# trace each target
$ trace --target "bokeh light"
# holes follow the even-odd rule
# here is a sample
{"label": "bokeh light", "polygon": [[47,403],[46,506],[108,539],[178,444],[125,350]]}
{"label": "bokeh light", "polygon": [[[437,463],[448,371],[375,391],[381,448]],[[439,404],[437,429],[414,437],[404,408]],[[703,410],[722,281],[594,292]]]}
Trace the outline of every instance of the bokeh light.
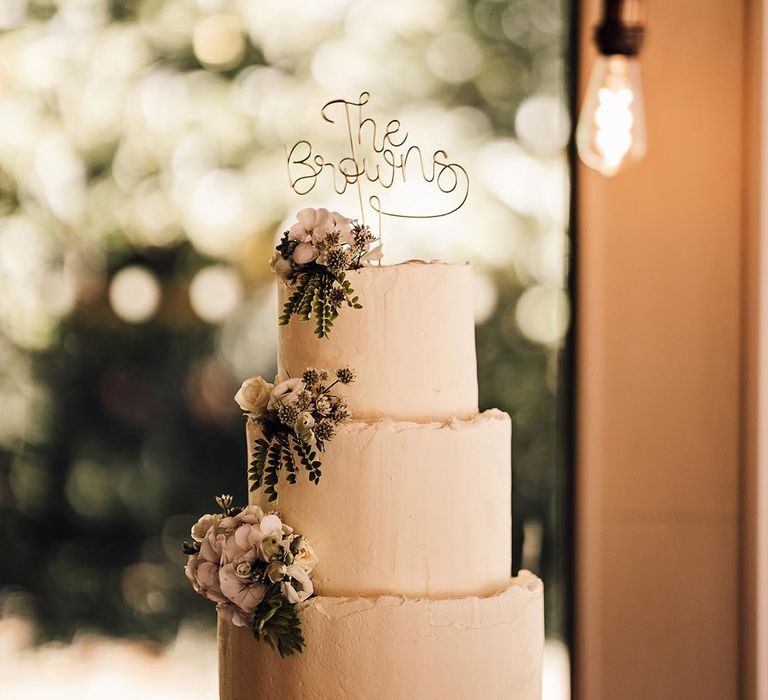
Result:
{"label": "bokeh light", "polygon": [[527,289],[518,300],[516,308],[516,320],[521,331],[526,337],[535,342],[547,345],[557,345],[561,343],[568,326],[568,300],[562,289],[556,287],[540,286],[536,285]]}
{"label": "bokeh light", "polygon": [[209,68],[224,69],[236,65],[244,53],[246,46],[242,25],[239,16],[231,14],[215,14],[200,19],[194,27],[193,38],[193,48],[196,56],[201,63]]}
{"label": "bokeh light", "polygon": [[[390,0],[327,0],[300,5],[282,0],[139,0],[125,4],[99,0],[0,0],[0,71],[0,393],[0,482],[8,524],[0,539],[7,553],[0,595],[1,696],[35,698],[38,685],[55,678],[56,697],[208,698],[216,694],[212,612],[188,590],[177,545],[187,534],[192,514],[209,507],[209,495],[226,489],[245,496],[242,421],[231,396],[244,376],[275,373],[277,298],[266,262],[277,237],[302,206],[328,206],[357,217],[356,195],[337,197],[326,183],[302,199],[288,188],[284,147],[305,137],[335,160],[347,154],[344,130],[321,121],[318,108],[327,100],[371,91],[371,116],[399,119],[427,154],[442,147],[470,173],[470,200],[460,212],[444,219],[382,222],[386,263],[417,257],[472,262],[481,403],[511,412],[515,424],[513,515],[517,532],[529,521],[541,523],[543,537],[536,557],[548,587],[546,620],[550,637],[563,637],[566,600],[560,538],[562,466],[557,449],[557,360],[569,319],[564,287],[567,264],[568,169],[564,151],[569,127],[565,73],[569,7],[561,0]],[[393,195],[403,207],[443,206],[430,187],[417,187],[414,180]],[[553,641],[548,684],[553,689],[567,666],[567,650]],[[77,633],[85,628],[166,644],[164,652],[143,642],[109,642]],[[35,639],[73,639],[73,645],[30,647]],[[516,567],[524,557],[518,537],[513,555]]]}
{"label": "bokeh light", "polygon": [[569,140],[571,131],[571,123],[569,114],[561,99],[557,96],[551,95],[534,95],[525,99],[518,108],[515,119],[515,126],[516,132],[522,143],[533,152],[545,155],[562,153]]}
{"label": "bokeh light", "polygon": [[221,265],[205,267],[199,271],[192,280],[189,290],[191,308],[202,320],[212,323],[218,323],[229,317],[238,306],[242,298],[242,285],[236,272],[231,268]]}
{"label": "bokeh light", "polygon": [[153,273],[145,268],[137,266],[132,266],[121,269],[112,279],[109,289],[109,300],[114,313],[120,318],[130,323],[141,323],[151,318],[156,312],[160,302],[161,292],[159,283]]}
{"label": "bokeh light", "polygon": [[430,68],[437,77],[447,83],[463,83],[476,76],[482,67],[482,52],[474,40],[467,34],[460,32],[437,35],[430,44],[427,51],[427,61]]}

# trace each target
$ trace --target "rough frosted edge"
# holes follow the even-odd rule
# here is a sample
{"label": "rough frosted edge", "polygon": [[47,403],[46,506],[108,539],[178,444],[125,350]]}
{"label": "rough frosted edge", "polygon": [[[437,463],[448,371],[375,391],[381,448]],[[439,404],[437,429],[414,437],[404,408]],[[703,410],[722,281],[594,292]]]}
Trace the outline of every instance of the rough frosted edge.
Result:
{"label": "rough frosted edge", "polygon": [[383,427],[398,432],[413,429],[438,429],[448,427],[457,430],[469,429],[478,425],[494,422],[501,422],[505,423],[512,422],[509,414],[498,409],[493,408],[477,413],[470,417],[452,417],[441,420],[428,419],[423,421],[419,421],[411,419],[406,420],[384,417],[366,419],[353,417],[338,428],[342,431],[362,431],[375,427],[379,428]]}
{"label": "rough frosted edge", "polygon": [[328,619],[338,619],[383,608],[428,605],[432,625],[466,628],[487,626],[480,621],[476,624],[462,624],[454,620],[455,616],[451,615],[451,609],[467,601],[474,601],[476,609],[494,611],[495,624],[498,624],[498,611],[508,606],[515,607],[509,614],[502,615],[505,621],[517,618],[530,601],[543,596],[543,582],[528,570],[521,570],[517,577],[511,578],[509,584],[495,593],[485,596],[466,596],[454,598],[410,598],[400,595],[385,595],[366,597],[343,596],[345,597],[317,596],[300,605],[300,610],[313,611]]}

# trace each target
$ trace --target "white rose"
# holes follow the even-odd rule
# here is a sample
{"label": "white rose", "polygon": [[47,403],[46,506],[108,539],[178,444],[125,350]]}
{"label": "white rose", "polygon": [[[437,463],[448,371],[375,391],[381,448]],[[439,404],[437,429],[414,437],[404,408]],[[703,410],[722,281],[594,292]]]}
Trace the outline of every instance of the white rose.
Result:
{"label": "white rose", "polygon": [[249,560],[244,560],[235,565],[234,572],[236,576],[242,580],[249,580],[253,572],[252,564]]}
{"label": "white rose", "polygon": [[318,558],[315,551],[306,539],[302,538],[299,546],[294,554],[294,559],[293,564],[300,567],[309,574],[314,569],[318,562]]}
{"label": "white rose", "polygon": [[272,388],[267,405],[268,410],[274,410],[279,402],[285,405],[294,404],[298,399],[300,393],[305,390],[305,384],[301,378],[293,378],[281,382],[277,384]]}
{"label": "white rose", "polygon": [[260,377],[247,378],[243,383],[235,396],[235,400],[242,410],[256,416],[263,414],[269,402],[273,386]]}
{"label": "white rose", "polygon": [[198,542],[202,542],[211,528],[216,528],[219,524],[223,516],[220,514],[209,514],[201,517],[191,529],[191,537]]}
{"label": "white rose", "polygon": [[283,562],[277,561],[273,561],[266,567],[266,574],[270,581],[274,583],[282,581],[287,571],[287,567]]}

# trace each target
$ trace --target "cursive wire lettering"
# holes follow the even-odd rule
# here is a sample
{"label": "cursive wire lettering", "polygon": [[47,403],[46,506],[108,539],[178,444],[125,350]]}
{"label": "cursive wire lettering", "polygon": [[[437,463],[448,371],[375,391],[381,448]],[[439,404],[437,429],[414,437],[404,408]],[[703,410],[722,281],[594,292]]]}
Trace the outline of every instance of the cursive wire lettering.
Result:
{"label": "cursive wire lettering", "polygon": [[421,219],[442,217],[457,211],[466,202],[469,192],[469,180],[467,172],[460,164],[451,162],[446,151],[439,149],[426,158],[419,144],[407,144],[409,136],[397,119],[390,119],[382,130],[373,118],[364,115],[364,109],[370,98],[369,92],[362,92],[357,100],[336,99],[328,102],[321,108],[321,117],[331,125],[343,121],[346,128],[350,152],[336,161],[316,152],[308,140],[300,140],[286,153],[289,183],[292,189],[301,196],[311,192],[322,178],[327,177],[336,193],[343,196],[351,185],[356,188],[361,212],[361,221],[365,221],[363,185],[375,185],[383,189],[391,189],[395,184],[406,183],[410,175],[435,186],[439,192],[451,198],[451,204],[436,212],[411,213],[384,208],[378,195],[372,194],[367,199],[368,205],[380,216]]}

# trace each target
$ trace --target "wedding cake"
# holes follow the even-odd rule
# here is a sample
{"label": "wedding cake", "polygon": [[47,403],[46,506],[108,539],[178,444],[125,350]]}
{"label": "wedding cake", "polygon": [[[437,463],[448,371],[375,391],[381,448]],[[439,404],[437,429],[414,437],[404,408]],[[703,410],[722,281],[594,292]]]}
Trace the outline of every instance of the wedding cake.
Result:
{"label": "wedding cake", "polygon": [[[297,225],[285,234],[272,265],[279,277],[280,319],[277,383],[245,384],[237,400],[249,414],[246,426],[250,468],[250,504],[224,528],[229,510],[214,528],[202,519],[187,573],[198,591],[219,603],[220,694],[223,700],[349,700],[475,699],[540,700],[543,637],[543,583],[526,570],[511,579],[511,425],[509,416],[498,410],[478,411],[471,272],[467,264],[412,261],[392,266],[370,264],[372,237],[362,228],[324,210],[302,210]],[[302,628],[301,647],[279,654],[254,635],[252,613],[272,581],[295,606],[296,619],[282,630]],[[270,432],[259,411],[272,411],[291,427],[294,443]],[[329,216],[330,245],[350,249],[347,257],[338,262],[314,233]],[[312,267],[335,274],[327,288],[296,273]],[[235,593],[224,574],[228,561],[237,575]],[[205,564],[220,574],[213,584],[200,572]],[[328,371],[343,365],[355,369],[337,371],[338,380],[329,386]],[[265,549],[264,537],[276,527],[277,535]],[[296,448],[301,458],[298,468],[291,461]],[[240,543],[234,556],[227,541]],[[318,447],[305,453],[301,441]],[[257,590],[250,607],[245,597]]]}

